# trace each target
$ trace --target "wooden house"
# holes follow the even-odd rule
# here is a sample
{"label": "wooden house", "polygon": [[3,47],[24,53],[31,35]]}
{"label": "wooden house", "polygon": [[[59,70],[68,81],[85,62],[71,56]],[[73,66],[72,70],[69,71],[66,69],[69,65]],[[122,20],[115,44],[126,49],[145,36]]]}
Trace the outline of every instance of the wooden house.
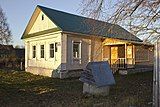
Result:
{"label": "wooden house", "polygon": [[97,61],[108,61],[113,71],[114,72],[118,71],[123,72],[128,72],[126,73],[133,72],[146,71],[152,69],[153,63],[153,45],[149,44],[143,43],[144,42],[120,26],[113,24],[80,16],[60,11],[45,7],[41,6],[37,6],[23,34],[22,38],[25,44],[25,70],[32,73],[42,75],[53,77],[60,77],[64,74],[66,77],[73,76],[78,76],[81,71],[85,68],[88,62]]}

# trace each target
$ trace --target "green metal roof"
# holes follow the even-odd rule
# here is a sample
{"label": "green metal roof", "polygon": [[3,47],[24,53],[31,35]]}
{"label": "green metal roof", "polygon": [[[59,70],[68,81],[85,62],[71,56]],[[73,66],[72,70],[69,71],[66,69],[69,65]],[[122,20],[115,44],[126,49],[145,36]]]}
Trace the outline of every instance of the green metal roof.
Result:
{"label": "green metal roof", "polygon": [[56,10],[41,6],[38,5],[39,8],[47,15],[49,19],[55,23],[62,31],[76,33],[90,35],[100,36],[105,37],[113,38],[125,40],[134,41],[142,42],[142,40],[141,40],[132,34],[130,33],[126,30],[118,25],[112,24],[105,22],[84,17],[76,15],[75,15],[68,13]]}

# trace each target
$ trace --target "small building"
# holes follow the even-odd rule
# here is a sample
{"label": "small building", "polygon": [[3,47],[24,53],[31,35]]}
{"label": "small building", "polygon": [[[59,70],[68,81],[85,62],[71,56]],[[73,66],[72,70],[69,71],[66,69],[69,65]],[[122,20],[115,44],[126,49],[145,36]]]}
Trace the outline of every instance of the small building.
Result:
{"label": "small building", "polygon": [[24,68],[24,58],[25,54],[24,56],[25,52],[24,52],[25,50],[24,49],[16,48],[13,47],[13,45],[4,45],[0,44],[0,68],[21,68],[17,66],[20,66],[20,62],[21,63],[23,64],[22,68]]}
{"label": "small building", "polygon": [[23,48],[14,48],[15,54],[18,58],[18,59],[23,60],[25,56],[25,49]]}
{"label": "small building", "polygon": [[14,49],[12,45],[4,45],[0,44],[0,68],[2,68],[6,66],[10,59],[11,60],[15,55]]}
{"label": "small building", "polygon": [[12,45],[4,45],[0,44],[0,57],[1,59],[6,58],[10,55],[10,52],[11,54],[14,50],[14,49]]}
{"label": "small building", "polygon": [[20,68],[20,70],[24,70],[25,68],[25,49],[23,48],[14,48],[15,53],[16,57],[16,64],[17,68]]}
{"label": "small building", "polygon": [[61,75],[72,76],[77,76],[86,66],[88,62],[97,61],[108,61],[111,67],[113,72],[117,72],[118,71],[122,73],[122,71],[127,73],[132,72],[146,71],[152,69],[153,63],[153,45],[144,43],[138,38],[120,26],[113,24],[76,15],[56,10],[41,6],[37,6],[23,34],[22,38],[25,44],[25,70],[32,73],[46,76],[55,77],[60,77]]}

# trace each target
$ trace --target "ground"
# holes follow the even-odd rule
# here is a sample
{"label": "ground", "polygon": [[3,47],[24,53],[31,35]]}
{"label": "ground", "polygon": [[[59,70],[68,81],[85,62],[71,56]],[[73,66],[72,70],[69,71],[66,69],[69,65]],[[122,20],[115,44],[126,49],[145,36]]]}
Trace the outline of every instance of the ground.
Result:
{"label": "ground", "polygon": [[120,75],[115,75],[116,85],[110,87],[110,95],[105,97],[103,96],[94,96],[83,94],[82,93],[82,89],[83,83],[79,82],[78,78],[63,79],[63,80],[51,78],[49,77],[39,76],[24,72],[10,71],[6,71],[0,70],[0,105],[3,106],[12,106],[10,107],[19,106],[43,106],[64,107],[93,107],[91,106],[98,107],[132,107],[148,107],[152,106],[152,72],[148,72],[142,73],[132,74],[124,76]]}

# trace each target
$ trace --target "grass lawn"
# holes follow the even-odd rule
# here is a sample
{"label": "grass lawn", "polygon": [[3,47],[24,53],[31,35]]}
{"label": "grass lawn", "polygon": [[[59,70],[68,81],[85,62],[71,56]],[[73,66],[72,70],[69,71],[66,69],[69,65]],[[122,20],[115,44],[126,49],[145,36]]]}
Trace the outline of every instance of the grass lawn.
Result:
{"label": "grass lawn", "polygon": [[46,77],[33,75],[29,73],[24,72],[8,71],[4,71],[0,70],[0,106],[12,106],[10,107],[17,106],[37,106],[70,107],[93,107],[91,106],[100,107],[134,107],[148,107],[152,106],[152,72],[150,72],[134,74],[126,75],[128,76],[115,75],[116,85],[112,86],[110,90],[110,95],[109,95],[105,97],[101,96],[90,96],[82,94],[82,88],[83,84],[77,79],[79,78],[63,79],[63,80]]}

